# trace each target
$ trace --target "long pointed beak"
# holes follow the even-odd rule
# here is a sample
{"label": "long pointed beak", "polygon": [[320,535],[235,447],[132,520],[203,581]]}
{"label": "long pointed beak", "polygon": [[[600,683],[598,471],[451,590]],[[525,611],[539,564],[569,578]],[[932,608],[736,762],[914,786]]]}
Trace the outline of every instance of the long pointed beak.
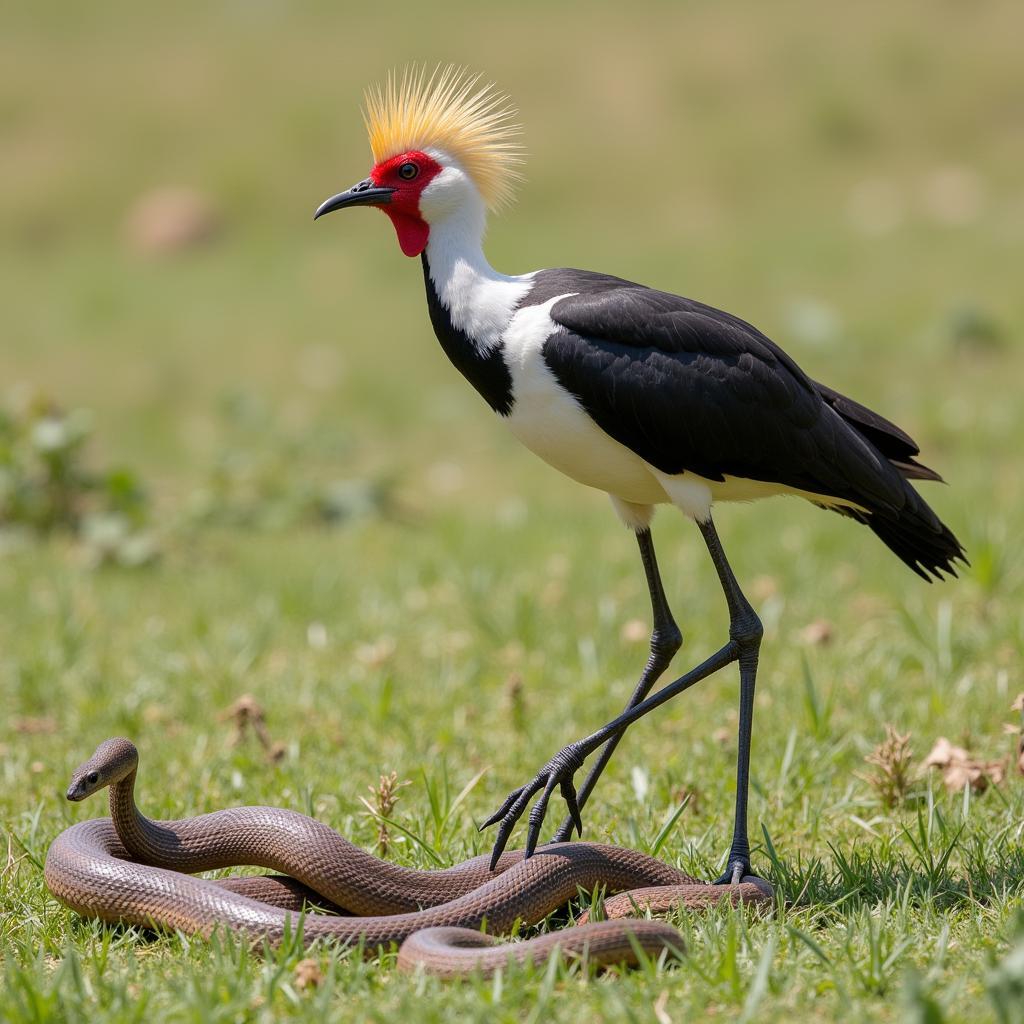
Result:
{"label": "long pointed beak", "polygon": [[378,187],[371,179],[367,178],[347,190],[328,199],[319,206],[314,214],[314,220],[326,214],[345,207],[373,205],[385,205],[390,202],[394,189],[387,187]]}

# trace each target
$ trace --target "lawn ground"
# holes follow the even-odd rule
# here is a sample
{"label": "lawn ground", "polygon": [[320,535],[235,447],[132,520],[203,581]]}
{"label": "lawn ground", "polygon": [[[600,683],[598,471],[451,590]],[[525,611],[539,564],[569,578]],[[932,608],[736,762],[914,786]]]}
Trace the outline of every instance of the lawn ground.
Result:
{"label": "lawn ground", "polygon": [[[0,380],[10,409],[30,390],[92,413],[91,461],[130,466],[148,486],[160,558],[150,566],[94,568],[74,538],[30,541],[5,529],[0,566],[0,1018],[19,1021],[614,1020],[1019,1020],[1024,1018],[1024,781],[1015,771],[983,793],[951,791],[919,765],[940,735],[988,760],[1013,759],[1024,640],[1024,420],[1022,116],[1018,10],[1013,4],[761,5],[445,5],[348,12],[329,4],[184,4],[148,11],[126,3],[36,4],[5,12],[0,47]],[[695,296],[750,318],[819,377],[905,425],[950,486],[926,485],[928,498],[966,544],[973,566],[959,582],[924,586],[863,529],[789,499],[723,509],[717,517],[727,552],[767,626],[756,710],[751,815],[756,864],[779,889],[779,908],[768,920],[729,910],[678,920],[690,952],[683,965],[593,978],[574,970],[510,970],[497,982],[441,983],[326,949],[251,956],[238,946],[153,937],[83,922],[47,895],[39,869],[49,841],[70,822],[102,813],[98,800],[72,806],[61,797],[71,769],[108,735],[129,735],[141,748],[140,799],[149,815],[175,818],[242,802],[304,809],[371,849],[379,828],[359,799],[393,770],[402,781],[388,857],[420,867],[454,863],[488,846],[474,826],[557,749],[616,714],[645,659],[646,595],[635,547],[599,494],[582,491],[522,451],[444,360],[423,313],[419,265],[401,258],[388,223],[367,213],[310,224],[316,203],[366,174],[368,156],[357,111],[362,85],[412,58],[471,63],[513,93],[527,126],[528,180],[515,207],[492,226],[488,252],[500,269],[587,265]],[[586,813],[587,836],[649,848],[686,799],[658,854],[706,878],[719,873],[731,825],[737,684],[724,674],[632,729]],[[663,511],[654,526],[670,598],[685,636],[680,671],[718,646],[727,624],[713,572],[691,526]],[[192,187],[216,208],[220,231],[207,245],[168,255],[139,253],[123,226],[138,198],[166,184]],[[864,760],[891,725],[910,736],[916,773],[902,801],[887,807]],[[333,526],[304,513],[310,495],[338,482],[387,486],[393,498]],[[230,714],[246,693],[262,708],[276,760]],[[299,987],[295,966],[312,954],[323,976],[319,986]],[[235,471],[243,496],[217,489]]]}

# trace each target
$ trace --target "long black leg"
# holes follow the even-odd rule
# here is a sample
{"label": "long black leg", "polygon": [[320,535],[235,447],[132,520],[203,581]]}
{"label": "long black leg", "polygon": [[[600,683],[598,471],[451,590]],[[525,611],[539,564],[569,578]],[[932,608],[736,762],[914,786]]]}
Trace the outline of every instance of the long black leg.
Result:
{"label": "long black leg", "polygon": [[737,644],[740,676],[740,697],[737,766],[737,787],[733,836],[726,870],[717,881],[721,884],[736,884],[745,876],[751,874],[747,816],[749,781],[749,769],[756,673],[763,627],[758,617],[742,592],[728,562],[711,518],[699,525],[725,593],[730,616],[729,638]]}
{"label": "long black leg", "polygon": [[[526,849],[527,856],[531,855],[536,845],[551,789],[548,784],[553,777],[558,783],[571,815],[578,816],[576,791],[571,779],[586,758],[613,737],[621,735],[630,725],[669,700],[737,659],[740,651],[735,641],[731,640],[698,666],[664,687],[593,734],[564,748],[552,758],[530,783],[513,791],[498,810],[480,826],[481,830],[501,821],[492,854],[491,869],[497,864],[515,824],[524,812],[531,797],[540,792],[545,793],[530,812]],[[576,827],[580,832],[580,824],[577,820]]]}
{"label": "long black leg", "polygon": [[492,870],[506,845],[512,830],[534,794],[543,793],[530,812],[525,855],[530,856],[535,848],[550,796],[557,784],[579,831],[579,807],[572,779],[587,757],[612,738],[620,736],[631,724],[693,685],[734,661],[740,664],[741,687],[737,789],[733,837],[727,870],[720,881],[735,882],[750,873],[747,804],[752,716],[757,660],[763,629],[759,619],[740,589],[726,557],[710,517],[700,527],[725,593],[730,616],[729,641],[700,665],[626,711],[597,732],[564,748],[550,760],[531,782],[512,792],[497,812],[481,825],[481,829],[501,821],[491,860]]}
{"label": "long black leg", "polygon": [[[650,530],[646,528],[637,530],[636,535],[648,587],[653,616],[653,627],[650,639],[650,654],[640,679],[624,710],[629,710],[643,701],[653,686],[667,668],[682,644],[682,635],[671,613],[662,583]],[[597,760],[579,789],[577,796],[578,808],[582,809],[621,739],[622,733],[613,736],[602,749]],[[575,822],[571,815],[566,817],[553,838],[552,842],[564,842],[571,838]]]}

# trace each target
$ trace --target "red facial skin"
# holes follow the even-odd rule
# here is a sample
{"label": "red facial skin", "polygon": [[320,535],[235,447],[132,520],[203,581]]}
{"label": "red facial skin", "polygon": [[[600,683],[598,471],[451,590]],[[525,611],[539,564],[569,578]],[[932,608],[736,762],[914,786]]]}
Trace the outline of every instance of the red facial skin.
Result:
{"label": "red facial skin", "polygon": [[[409,151],[377,164],[370,173],[370,177],[377,186],[394,189],[389,202],[378,207],[390,217],[395,228],[403,254],[412,257],[420,255],[426,247],[429,237],[429,226],[420,215],[419,202],[422,191],[443,168],[433,159],[421,151]],[[418,169],[417,175],[409,181],[399,176],[399,170],[405,163],[413,163]]]}

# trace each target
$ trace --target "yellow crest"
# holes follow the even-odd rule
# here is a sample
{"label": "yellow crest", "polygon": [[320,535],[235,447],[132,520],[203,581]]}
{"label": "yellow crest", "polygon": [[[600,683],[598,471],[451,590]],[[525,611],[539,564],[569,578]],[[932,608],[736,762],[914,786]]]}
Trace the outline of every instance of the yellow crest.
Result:
{"label": "yellow crest", "polygon": [[522,129],[514,122],[515,111],[508,97],[497,91],[492,84],[480,84],[480,76],[450,65],[436,68],[428,77],[424,68],[408,67],[399,79],[391,73],[384,85],[372,87],[366,91],[364,116],[374,161],[380,162],[408,150],[434,147],[451,155],[472,178],[488,206],[496,209],[511,200],[514,184],[522,178],[517,169],[523,159],[521,146],[516,140]]}

